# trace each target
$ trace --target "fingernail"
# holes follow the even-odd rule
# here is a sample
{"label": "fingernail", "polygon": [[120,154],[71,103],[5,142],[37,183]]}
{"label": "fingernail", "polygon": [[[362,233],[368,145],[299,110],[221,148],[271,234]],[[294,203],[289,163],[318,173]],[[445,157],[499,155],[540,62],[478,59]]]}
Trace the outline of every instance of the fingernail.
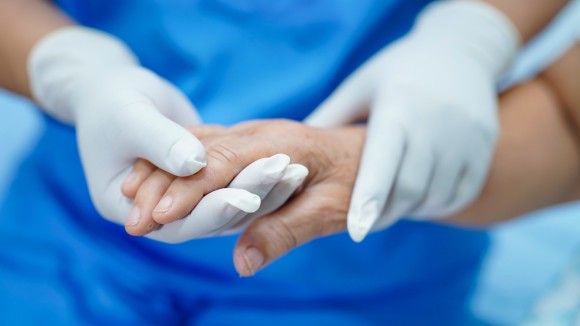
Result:
{"label": "fingernail", "polygon": [[125,180],[124,184],[130,184],[136,181],[138,175],[135,171],[131,172]]}
{"label": "fingernail", "polygon": [[206,166],[205,159],[205,151],[203,148],[199,148],[200,145],[187,138],[182,138],[173,145],[170,151],[170,159],[173,166],[180,174],[187,175],[194,173]]}
{"label": "fingernail", "polygon": [[240,251],[241,261],[238,263],[242,266],[238,266],[241,277],[246,277],[253,276],[263,265],[265,259],[263,255],[259,250],[254,247],[250,247],[245,250]]}
{"label": "fingernail", "polygon": [[157,212],[161,212],[161,213],[169,211],[173,203],[173,199],[172,196],[164,196],[155,208],[154,211]]}
{"label": "fingernail", "polygon": [[134,206],[131,211],[127,219],[126,224],[128,226],[134,226],[138,224],[141,218],[140,214],[141,212],[139,207]]}

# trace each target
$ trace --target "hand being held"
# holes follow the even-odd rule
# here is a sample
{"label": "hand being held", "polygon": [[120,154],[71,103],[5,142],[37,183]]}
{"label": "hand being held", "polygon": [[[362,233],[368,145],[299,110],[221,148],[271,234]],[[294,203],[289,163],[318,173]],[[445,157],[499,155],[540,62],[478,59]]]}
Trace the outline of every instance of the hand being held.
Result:
{"label": "hand being held", "polygon": [[[205,199],[229,184],[240,172],[254,161],[280,153],[288,154],[291,162],[305,166],[309,173],[300,190],[283,206],[278,210],[271,212],[280,202],[262,210],[264,216],[244,219],[234,226],[244,230],[234,250],[234,263],[238,272],[244,276],[252,275],[264,266],[296,247],[316,238],[345,230],[348,207],[365,133],[365,127],[360,126],[326,129],[313,128],[299,123],[283,120],[267,120],[240,124],[228,129],[202,126],[191,129],[206,146],[208,166],[199,173],[190,177],[176,178],[141,161],[136,167],[135,172],[138,177],[123,186],[124,193],[130,197],[141,198],[135,202],[142,206],[141,211],[152,212],[148,220],[163,224],[165,228],[187,215],[188,223],[206,224],[205,220],[216,216],[193,215],[200,207]],[[155,208],[168,196],[172,198],[170,207]],[[286,187],[287,198],[296,188]]]}

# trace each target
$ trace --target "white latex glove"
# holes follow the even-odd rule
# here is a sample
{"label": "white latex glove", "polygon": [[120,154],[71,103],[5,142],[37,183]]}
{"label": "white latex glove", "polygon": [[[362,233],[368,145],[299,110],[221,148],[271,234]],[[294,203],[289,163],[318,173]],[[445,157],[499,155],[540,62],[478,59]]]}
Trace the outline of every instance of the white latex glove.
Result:
{"label": "white latex glove", "polygon": [[567,52],[580,38],[580,0],[569,1],[569,3],[550,23],[544,30],[527,43],[525,47],[520,51],[514,63],[498,83],[499,89],[503,91],[515,85],[533,78]]}
{"label": "white latex glove", "polygon": [[279,154],[268,158],[260,159],[248,166],[233,180],[227,188],[217,190],[203,197],[199,203],[190,214],[183,219],[162,226],[160,230],[152,232],[147,236],[154,239],[165,238],[161,235],[165,232],[172,234],[170,242],[177,243],[201,238],[238,233],[254,220],[270,213],[283,205],[302,183],[309,172],[304,166],[297,164],[289,164],[290,160],[287,155]]}
{"label": "white latex glove", "polygon": [[[57,31],[47,36],[36,45],[29,58],[29,76],[34,97],[46,112],[57,119],[76,127],[79,148],[92,199],[99,213],[112,222],[124,224],[133,203],[121,194],[121,184],[130,172],[136,159],[142,157],[175,176],[187,176],[195,173],[205,166],[205,151],[202,144],[184,127],[199,124],[200,120],[194,108],[179,90],[153,73],[139,66],[136,58],[125,45],[111,36],[94,30],[80,27],[69,27]],[[229,221],[232,211],[239,217],[255,211],[260,207],[260,197],[240,188],[213,192],[195,211],[198,215],[210,216],[218,220]],[[202,227],[196,229],[182,223],[183,230],[178,224],[152,233],[149,237],[166,242],[181,242],[205,235]],[[260,164],[248,167],[240,176],[247,188],[265,196],[273,186],[266,172],[260,170]],[[278,179],[282,178],[288,164],[286,161]]]}
{"label": "white latex glove", "polygon": [[195,173],[205,166],[205,151],[203,145],[182,126],[199,124],[199,119],[194,108],[180,91],[153,73],[139,66],[136,58],[122,43],[109,35],[82,27],[68,27],[57,31],[42,39],[34,48],[29,59],[29,75],[32,91],[36,100],[48,114],[66,123],[76,126],[78,144],[92,200],[100,214],[113,222],[122,223],[128,215],[120,207],[126,200],[120,191],[121,184],[137,158],[144,158],[173,175],[186,176]]}
{"label": "white latex glove", "polygon": [[495,82],[511,61],[518,49],[519,35],[510,21],[490,5],[477,1],[441,1],[430,6],[421,14],[416,25],[408,36],[381,51],[345,81],[325,103],[306,120],[310,124],[323,127],[344,124],[364,117],[370,109],[366,142],[348,216],[348,229],[353,241],[362,241],[369,231],[387,227],[405,215],[420,218],[437,218],[451,214],[464,207],[477,197],[485,181],[498,135],[498,124]]}
{"label": "white latex glove", "polygon": [[242,231],[256,219],[270,214],[277,210],[284,205],[302,184],[309,173],[308,169],[304,166],[299,164],[290,164],[279,182],[275,183],[269,191],[261,190],[257,188],[263,185],[253,185],[247,181],[256,180],[249,175],[245,176],[239,175],[232,183],[229,187],[234,187],[244,189],[254,194],[258,194],[262,200],[261,204],[258,210],[251,214],[245,214],[239,218],[234,219],[223,228],[222,234],[226,235],[238,233]]}

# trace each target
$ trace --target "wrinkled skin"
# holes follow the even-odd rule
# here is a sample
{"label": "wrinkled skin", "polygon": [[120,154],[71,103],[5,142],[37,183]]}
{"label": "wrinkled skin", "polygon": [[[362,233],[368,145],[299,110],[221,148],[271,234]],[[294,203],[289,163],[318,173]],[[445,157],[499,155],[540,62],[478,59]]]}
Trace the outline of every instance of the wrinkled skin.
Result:
{"label": "wrinkled skin", "polygon": [[[346,216],[365,136],[365,126],[355,126],[327,129],[320,129],[287,120],[268,120],[244,123],[228,129],[214,126],[195,127],[191,130],[206,146],[208,166],[200,172],[190,177],[176,178],[161,170],[156,170],[146,162],[139,162],[135,170],[139,176],[132,182],[124,185],[123,190],[128,197],[135,198],[135,205],[139,205],[143,212],[151,212],[139,225],[127,228],[128,232],[135,235],[144,235],[159,224],[169,223],[187,215],[205,194],[224,187],[244,168],[255,160],[279,153],[289,154],[292,162],[305,165],[310,172],[302,187],[288,203],[278,211],[256,220],[247,227],[238,241],[234,256],[234,262],[239,273],[244,276],[252,275],[260,268],[296,247],[316,238],[344,231],[346,227]],[[170,210],[157,211],[153,208],[166,195],[173,197],[173,204]]]}

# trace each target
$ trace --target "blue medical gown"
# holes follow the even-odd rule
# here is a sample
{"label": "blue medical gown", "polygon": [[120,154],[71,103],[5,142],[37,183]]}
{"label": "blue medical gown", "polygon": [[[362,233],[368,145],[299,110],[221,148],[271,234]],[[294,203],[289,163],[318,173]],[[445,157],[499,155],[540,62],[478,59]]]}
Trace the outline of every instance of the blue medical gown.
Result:
{"label": "blue medical gown", "polygon": [[[294,325],[298,322],[340,325],[467,325],[476,323],[469,312],[469,300],[481,259],[488,245],[487,234],[423,223],[401,222],[388,230],[372,235],[363,244],[355,244],[344,234],[317,240],[292,252],[250,279],[241,279],[235,272],[231,258],[235,237],[198,240],[178,245],[168,245],[126,235],[122,227],[108,222],[99,216],[91,204],[77,151],[74,130],[48,118],[43,137],[31,155],[22,165],[0,210],[0,324],[129,324]],[[378,50],[407,31],[417,13],[429,1],[365,0],[205,0],[63,0],[57,2],[60,7],[82,24],[104,30],[121,38],[135,51],[144,66],[173,82],[195,103],[205,122],[229,125],[244,120],[262,118],[287,118],[300,120],[313,110],[346,76]]]}

